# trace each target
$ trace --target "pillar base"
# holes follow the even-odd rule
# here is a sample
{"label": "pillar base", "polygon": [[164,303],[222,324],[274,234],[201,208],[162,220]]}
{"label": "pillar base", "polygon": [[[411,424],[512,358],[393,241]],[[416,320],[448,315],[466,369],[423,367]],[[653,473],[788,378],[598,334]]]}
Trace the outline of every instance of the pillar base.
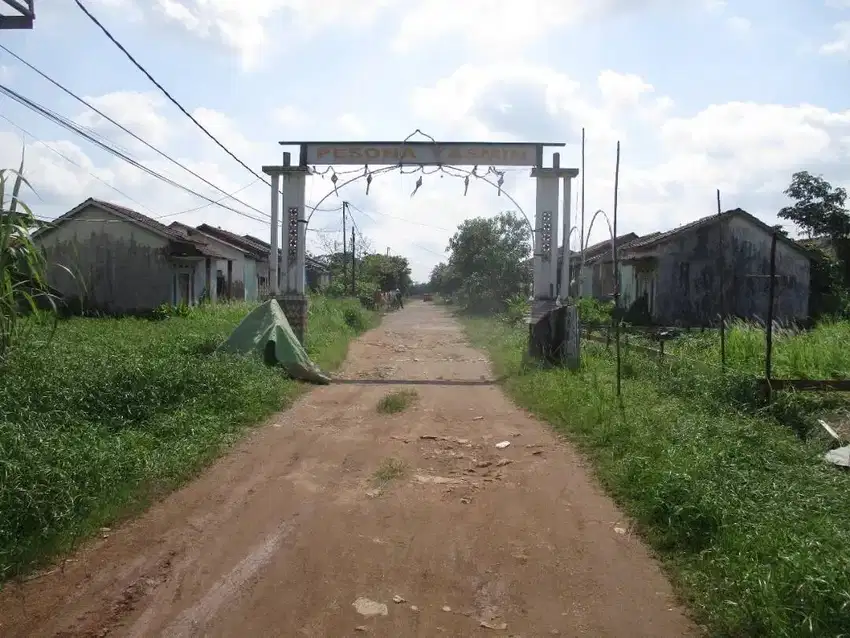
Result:
{"label": "pillar base", "polygon": [[299,293],[289,293],[275,297],[282,309],[295,335],[303,347],[305,344],[305,340],[307,329],[309,309],[309,300],[307,296]]}

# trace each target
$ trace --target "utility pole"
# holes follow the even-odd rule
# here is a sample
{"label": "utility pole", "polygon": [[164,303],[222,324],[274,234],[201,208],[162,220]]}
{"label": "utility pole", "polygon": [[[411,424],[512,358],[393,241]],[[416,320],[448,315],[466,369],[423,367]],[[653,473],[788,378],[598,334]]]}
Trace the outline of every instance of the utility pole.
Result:
{"label": "utility pole", "polygon": [[356,228],[352,227],[351,232],[351,247],[352,259],[351,263],[352,267],[352,275],[351,279],[352,291],[352,296],[357,296],[356,289],[356,260],[355,229]]}
{"label": "utility pole", "polygon": [[347,267],[347,252],[346,229],[346,215],[348,204],[347,200],[342,202],[342,231],[343,236],[342,239],[343,253],[342,266],[343,288],[344,291]]}

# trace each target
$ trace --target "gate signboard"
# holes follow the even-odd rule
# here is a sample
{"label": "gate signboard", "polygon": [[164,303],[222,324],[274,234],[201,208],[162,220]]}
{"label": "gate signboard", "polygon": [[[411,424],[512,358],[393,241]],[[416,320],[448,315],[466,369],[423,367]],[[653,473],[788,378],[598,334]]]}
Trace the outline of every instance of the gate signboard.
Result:
{"label": "gate signboard", "polygon": [[398,164],[431,166],[444,164],[467,165],[533,167],[541,165],[543,144],[530,143],[418,142],[311,142],[305,143],[281,142],[282,145],[301,145],[301,165],[393,165]]}

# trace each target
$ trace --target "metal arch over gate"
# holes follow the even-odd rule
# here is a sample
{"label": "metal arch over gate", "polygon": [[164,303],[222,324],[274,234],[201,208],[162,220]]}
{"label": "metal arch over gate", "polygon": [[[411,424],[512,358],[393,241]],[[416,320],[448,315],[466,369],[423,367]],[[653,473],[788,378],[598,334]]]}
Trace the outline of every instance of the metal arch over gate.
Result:
{"label": "metal arch over gate", "polygon": [[[262,171],[271,177],[271,229],[270,274],[272,295],[280,299],[292,325],[302,342],[306,323],[306,304],[304,271],[306,260],[306,178],[313,173],[310,165],[426,166],[461,165],[470,166],[487,165],[495,167],[529,167],[537,185],[534,228],[532,325],[541,316],[556,306],[558,298],[566,298],[570,278],[568,253],[562,261],[561,281],[564,292],[559,294],[558,260],[559,230],[564,227],[560,237],[569,238],[572,181],[579,173],[578,168],[561,168],[559,153],[554,153],[552,167],[544,166],[544,149],[566,146],[562,143],[497,142],[465,142],[411,141],[400,141],[282,141],[281,146],[300,146],[298,165],[291,164],[291,155],[285,151],[281,166],[264,166]],[[279,251],[281,225],[287,241],[284,250]]]}

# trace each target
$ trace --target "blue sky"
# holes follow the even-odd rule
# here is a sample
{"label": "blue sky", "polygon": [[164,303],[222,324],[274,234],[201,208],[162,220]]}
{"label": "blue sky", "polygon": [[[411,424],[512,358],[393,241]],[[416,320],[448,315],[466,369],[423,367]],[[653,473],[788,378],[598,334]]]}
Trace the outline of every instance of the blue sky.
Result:
{"label": "blue sky", "polygon": [[[580,128],[587,127],[587,210],[611,209],[615,141],[622,141],[620,228],[641,233],[672,227],[713,212],[715,187],[723,191],[724,207],[740,206],[771,223],[784,201],[782,192],[796,169],[822,173],[835,185],[850,185],[850,0],[785,0],[728,0],[327,0],[85,0],[85,4],[176,98],[252,168],[280,161],[279,139],[403,139],[417,128],[441,140],[566,141],[561,164],[580,165]],[[256,178],[202,136],[71,2],[36,0],[37,18],[33,31],[4,32],[3,44],[229,193],[246,186]],[[39,139],[25,136],[28,173],[40,197],[33,200],[40,216],[52,218],[90,196],[121,202],[149,214],[163,215],[204,205],[203,201],[149,177],[2,96],[0,113]],[[474,183],[465,198],[460,180],[430,175],[414,198],[409,196],[415,178],[392,173],[375,178],[367,198],[361,183],[339,192],[356,205],[355,222],[375,249],[408,255],[416,278],[423,279],[440,259],[452,229],[466,217],[495,214],[514,206],[483,183]],[[133,157],[187,186],[219,200],[217,192],[137,144],[1,51],[1,83],[129,148]],[[218,207],[208,206],[173,218],[194,225],[203,221],[266,237],[269,227]],[[318,253],[341,234],[340,213],[319,213],[311,225],[310,248]],[[525,169],[508,172],[504,186],[529,216],[534,214],[534,186]],[[4,166],[17,164],[23,139],[19,129],[0,119]],[[254,183],[238,196],[261,210],[269,210],[267,186]],[[330,181],[315,178],[308,187],[308,200],[314,202],[330,191]],[[335,209],[340,200],[332,195],[322,207]],[[73,165],[46,147],[45,143],[76,161]],[[603,240],[605,231],[598,225],[592,239]]]}

